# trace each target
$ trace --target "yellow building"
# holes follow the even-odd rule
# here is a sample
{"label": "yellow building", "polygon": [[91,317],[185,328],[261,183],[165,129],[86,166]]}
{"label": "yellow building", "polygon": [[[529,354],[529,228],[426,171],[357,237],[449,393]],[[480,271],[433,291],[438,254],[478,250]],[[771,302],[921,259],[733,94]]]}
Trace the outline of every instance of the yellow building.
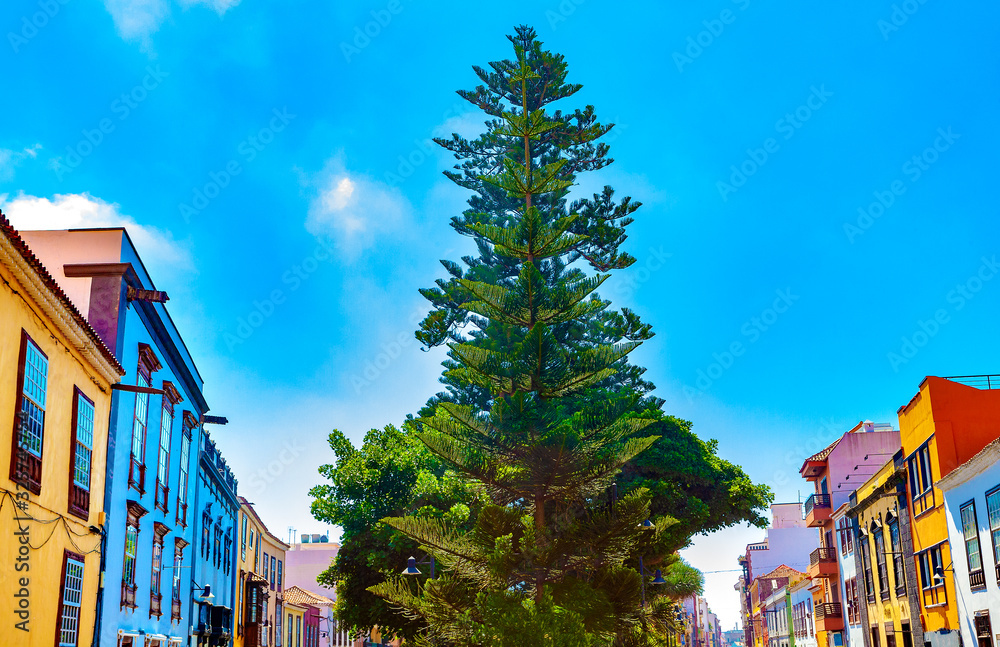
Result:
{"label": "yellow building", "polygon": [[283,607],[283,623],[284,623],[282,647],[307,647],[304,640],[306,605],[287,602]]}
{"label": "yellow building", "polygon": [[[970,459],[996,438],[999,432],[997,413],[1000,409],[1000,390],[991,389],[987,377],[946,378],[929,376],[920,385],[918,392],[909,403],[898,410],[902,448],[901,464],[906,466],[906,483],[916,571],[913,585],[918,595],[923,622],[924,642],[929,647],[958,647],[960,643],[960,621],[952,566],[953,554],[948,539],[948,522],[942,493],[936,482]],[[957,559],[966,559],[960,546]]]}
{"label": "yellow building", "polygon": [[287,636],[286,617],[283,611],[283,589],[285,554],[289,546],[277,538],[269,531],[252,506],[245,498],[239,497],[241,506],[238,514],[237,589],[237,605],[234,615],[236,630],[234,634],[234,647],[283,647]]}
{"label": "yellow building", "polygon": [[125,371],[6,219],[0,214],[0,429],[5,436],[0,443],[0,564],[0,619],[6,644],[52,647],[56,645],[90,646],[93,638],[101,562],[101,535],[106,456],[112,385],[118,382]]}
{"label": "yellow building", "polygon": [[911,647],[924,644],[920,618],[920,608],[915,587],[907,585],[916,580],[905,487],[906,473],[901,461],[890,460],[853,493],[847,514],[857,532],[855,537],[858,578],[847,587],[847,606],[850,624],[860,624],[867,635],[866,644],[876,647]]}

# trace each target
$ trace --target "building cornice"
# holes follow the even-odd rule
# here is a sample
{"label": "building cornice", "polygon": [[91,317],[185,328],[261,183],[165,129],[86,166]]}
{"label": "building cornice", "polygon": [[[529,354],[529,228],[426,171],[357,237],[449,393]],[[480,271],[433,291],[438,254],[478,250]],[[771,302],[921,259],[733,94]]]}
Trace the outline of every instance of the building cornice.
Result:
{"label": "building cornice", "polygon": [[980,474],[1000,459],[1000,437],[987,445],[973,457],[953,470],[947,475],[939,479],[935,485],[943,491],[947,491],[964,484]]}
{"label": "building cornice", "polygon": [[4,217],[0,214],[0,228],[4,235],[0,237],[0,260],[11,272],[31,298],[54,324],[74,349],[84,357],[104,381],[110,384],[118,383],[125,372],[115,357],[45,269],[30,251],[26,244]]}

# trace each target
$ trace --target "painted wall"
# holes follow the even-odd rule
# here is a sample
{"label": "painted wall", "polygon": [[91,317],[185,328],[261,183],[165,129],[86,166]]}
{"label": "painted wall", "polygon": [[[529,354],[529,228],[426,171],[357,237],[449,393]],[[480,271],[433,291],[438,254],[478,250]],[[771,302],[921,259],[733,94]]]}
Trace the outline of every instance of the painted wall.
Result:
{"label": "painted wall", "polygon": [[[290,610],[293,606],[284,604],[282,593],[284,589],[292,585],[288,582],[285,567],[287,562],[286,553],[289,546],[272,535],[246,498],[238,497],[241,504],[238,513],[236,550],[237,556],[236,608],[234,612],[237,628],[233,643],[234,647],[243,647],[246,636],[252,629],[247,623],[247,608],[250,598],[252,573],[268,581],[263,590],[266,596],[263,618],[267,624],[261,624],[262,644],[274,645],[275,615],[279,604]],[[272,576],[271,560],[273,556],[275,563]],[[280,582],[278,572],[279,562],[281,567]],[[287,638],[287,627],[283,627],[284,634]],[[262,642],[266,634],[268,643]]]}
{"label": "painted wall", "polygon": [[[8,265],[21,257],[7,256],[11,249],[6,238],[0,238],[0,276],[4,280],[0,290],[0,487],[3,499],[0,514],[0,561],[4,566],[0,571],[0,613],[5,639],[15,644],[54,646],[56,639],[63,566],[66,551],[82,555],[84,563],[78,644],[90,646],[93,635],[100,568],[100,535],[89,528],[101,526],[107,435],[111,405],[111,385],[33,299]],[[9,479],[17,393],[17,381],[22,328],[49,358],[43,436],[41,489],[37,495],[29,493]],[[84,518],[68,513],[71,451],[70,429],[73,422],[73,400],[76,387],[95,404],[89,514]],[[22,633],[15,624],[26,620],[29,633]],[[26,505],[19,512],[14,498]]]}
{"label": "painted wall", "polygon": [[[994,450],[994,457],[985,465],[977,467],[977,473],[967,480],[943,491],[948,530],[954,556],[953,578],[957,594],[956,605],[963,645],[977,645],[974,621],[976,612],[989,611],[993,634],[1000,634],[1000,591],[995,574],[996,562],[992,543],[986,494],[1000,485],[1000,452]],[[974,500],[978,530],[978,536],[983,570],[985,577],[985,588],[973,591],[969,579],[969,564],[966,552],[960,513],[961,507]]]}
{"label": "painted wall", "polygon": [[[161,366],[152,376],[150,387],[163,388],[164,380],[173,384],[183,400],[175,406],[170,435],[170,462],[167,480],[170,492],[165,511],[155,506],[157,468],[164,395],[149,395],[145,449],[142,459],[147,468],[143,493],[128,484],[136,394],[117,390],[113,395],[109,428],[107,482],[104,495],[107,525],[105,573],[100,620],[100,644],[116,644],[119,630],[186,638],[190,629],[191,568],[193,548],[193,504],[201,426],[197,424],[191,431],[191,447],[186,466],[189,477],[185,495],[188,505],[187,514],[180,514],[177,497],[185,410],[198,422],[207,409],[202,392],[202,381],[164,305],[125,300],[125,280],[107,290],[110,279],[65,277],[64,267],[66,263],[129,263],[132,269],[126,280],[142,289],[155,289],[125,231],[121,229],[50,232],[25,232],[25,239],[38,246],[37,254],[80,309],[87,308],[88,316],[127,372],[121,383],[137,385],[140,343],[149,345]],[[140,519],[135,574],[135,609],[122,606],[122,579],[124,563],[127,504],[131,499],[147,511]],[[163,566],[172,566],[175,539],[187,542],[182,569],[164,568],[161,575],[161,615],[151,615],[152,601],[153,525],[161,524],[169,530],[164,536]],[[179,572],[181,619],[171,619],[172,579]],[[84,285],[89,281],[91,291],[88,296]]]}
{"label": "painted wall", "polygon": [[795,643],[795,647],[817,647],[816,633],[813,608],[813,597],[809,588],[811,583],[808,579],[790,588],[790,602],[793,608],[800,604],[804,606],[807,614],[804,620],[805,626],[805,630],[794,637]]}
{"label": "painted wall", "polygon": [[[839,532],[837,538],[837,552],[839,571],[839,577],[838,584],[842,603],[843,615],[847,640],[847,647],[863,647],[865,635],[861,623],[850,624],[848,610],[848,600],[845,582],[858,577],[855,555],[855,543],[853,536],[849,545],[846,541],[844,532]],[[833,514],[834,526],[839,529],[845,528],[844,522],[849,522],[846,516],[847,505],[843,505]],[[845,526],[850,527],[849,523]]]}

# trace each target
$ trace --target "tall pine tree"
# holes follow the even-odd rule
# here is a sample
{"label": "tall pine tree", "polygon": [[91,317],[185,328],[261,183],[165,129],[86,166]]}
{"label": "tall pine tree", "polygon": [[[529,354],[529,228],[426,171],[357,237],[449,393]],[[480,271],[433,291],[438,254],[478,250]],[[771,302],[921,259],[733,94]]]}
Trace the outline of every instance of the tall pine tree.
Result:
{"label": "tall pine tree", "polygon": [[[664,605],[642,607],[642,585],[632,557],[655,548],[659,532],[642,528],[651,508],[648,490],[636,488],[610,504],[606,494],[624,466],[658,439],[641,431],[663,417],[656,406],[641,406],[644,384],[624,358],[652,333],[632,312],[615,313],[593,292],[609,277],[605,272],[590,276],[572,264],[581,260],[604,272],[629,266],[635,259],[617,251],[635,204],[614,205],[610,190],[597,197],[587,213],[566,213],[565,197],[576,171],[603,166],[608,148],[594,142],[608,130],[593,122],[592,108],[569,118],[548,115],[543,105],[573,94],[580,86],[565,86],[563,59],[544,52],[530,30],[520,29],[513,42],[517,60],[494,66],[493,85],[508,84],[501,104],[481,102],[499,118],[490,130],[499,143],[493,172],[469,179],[492,204],[482,218],[469,213],[455,225],[475,239],[481,259],[464,259],[470,270],[445,262],[454,279],[425,294],[438,306],[423,323],[417,337],[429,345],[449,340],[451,362],[444,379],[464,398],[441,398],[431,414],[417,419],[418,436],[434,454],[482,490],[491,501],[479,510],[471,531],[463,532],[448,520],[409,516],[384,519],[385,523],[415,540],[440,563],[443,574],[415,588],[402,576],[370,589],[428,623],[421,639],[431,644],[482,645],[534,644],[559,645],[623,644],[656,609],[663,620]],[[529,62],[529,57],[541,58],[548,77]]]}

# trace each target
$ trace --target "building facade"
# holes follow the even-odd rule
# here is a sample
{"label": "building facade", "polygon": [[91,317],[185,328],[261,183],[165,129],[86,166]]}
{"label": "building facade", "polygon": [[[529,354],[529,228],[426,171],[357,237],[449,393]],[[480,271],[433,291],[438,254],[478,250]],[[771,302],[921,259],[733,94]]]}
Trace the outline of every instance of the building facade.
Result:
{"label": "building facade", "polygon": [[849,502],[840,506],[832,515],[838,545],[837,554],[840,578],[839,582],[840,596],[845,626],[845,642],[850,647],[863,647],[865,643],[864,631],[858,609],[859,602],[858,575],[855,557],[854,521],[846,515],[851,506]]}
{"label": "building facade", "polygon": [[97,631],[101,645],[160,647],[187,642],[190,623],[192,519],[189,508],[194,492],[194,477],[201,422],[208,408],[202,393],[203,382],[164,304],[167,295],[157,291],[125,229],[23,232],[25,237],[127,372],[112,398],[104,504],[108,525],[104,538],[103,588],[99,591]]}
{"label": "building facade", "polygon": [[[271,533],[256,512],[252,504],[242,497],[238,497],[240,504],[238,516],[238,536],[239,546],[237,566],[236,629],[234,644],[239,647],[278,647],[293,628],[283,625],[293,606],[285,604],[284,597],[286,551],[289,546]],[[299,627],[296,635],[301,641],[301,625],[304,606],[297,610]]]}
{"label": "building facade", "polygon": [[838,552],[839,539],[832,512],[847,503],[851,492],[900,448],[899,432],[894,430],[891,425],[862,421],[822,451],[806,459],[800,469],[800,474],[814,485],[814,492],[805,503],[806,524],[819,532],[819,546],[810,555],[808,574],[816,583],[815,602],[817,641],[819,647],[842,647],[844,643],[844,620]]}
{"label": "building facade", "polygon": [[0,431],[0,464],[4,470],[0,479],[0,555],[5,569],[0,581],[2,632],[9,644],[89,646],[93,640],[101,570],[101,537],[106,528],[103,512],[108,433],[114,386],[125,372],[116,357],[9,222],[0,214]]}
{"label": "building facade", "polygon": [[862,628],[867,647],[911,647],[924,644],[917,593],[914,586],[916,575],[906,495],[902,451],[888,461],[853,494],[847,516],[854,531],[849,536],[854,542],[856,576],[848,588],[848,613]]}
{"label": "building facade", "polygon": [[764,541],[747,545],[745,554],[739,557],[738,561],[743,570],[742,578],[741,609],[746,644],[760,647],[767,641],[755,632],[763,631],[762,618],[759,614],[760,600],[754,601],[751,588],[758,575],[768,573],[783,565],[804,572],[808,567],[811,554],[818,545],[818,536],[815,530],[808,527],[802,515],[802,506],[798,503],[783,503],[771,505],[772,520]]}
{"label": "building facade", "polygon": [[[937,483],[943,494],[950,543],[954,553],[953,575],[962,641],[967,646],[993,647],[995,635],[1000,634],[1000,542],[1000,439],[990,443],[974,457],[954,470]],[[1000,415],[996,435],[1000,438]]]}
{"label": "building facade", "polygon": [[240,505],[237,493],[237,481],[206,429],[201,435],[196,486],[193,509],[197,517],[197,548],[193,553],[193,587],[197,590],[208,591],[212,594],[208,600],[205,595],[193,597],[189,616],[193,619],[193,636],[197,645],[225,646],[231,644],[234,631],[234,612],[236,595],[236,535]]}
{"label": "building facade", "polygon": [[931,647],[957,647],[961,644],[959,615],[954,578],[945,575],[950,565],[963,558],[961,547],[954,552],[948,536],[948,518],[942,494],[936,483],[974,456],[998,436],[997,413],[1000,409],[1000,390],[990,390],[987,376],[948,378],[927,376],[910,402],[898,410],[903,455],[907,473],[906,484],[919,588],[920,610],[924,624],[924,642]]}
{"label": "building facade", "polygon": [[813,608],[813,594],[811,590],[812,581],[807,578],[789,587],[789,595],[792,614],[792,634],[794,647],[817,647]]}
{"label": "building facade", "polygon": [[[286,554],[286,587],[296,586],[306,591],[310,591],[336,602],[336,589],[318,583],[317,578],[332,565],[339,551],[340,543],[330,542],[326,534],[300,534],[299,542],[291,544]],[[347,647],[361,642],[352,640],[347,631],[340,627],[335,616],[335,605],[325,606],[320,605],[320,647]]]}

